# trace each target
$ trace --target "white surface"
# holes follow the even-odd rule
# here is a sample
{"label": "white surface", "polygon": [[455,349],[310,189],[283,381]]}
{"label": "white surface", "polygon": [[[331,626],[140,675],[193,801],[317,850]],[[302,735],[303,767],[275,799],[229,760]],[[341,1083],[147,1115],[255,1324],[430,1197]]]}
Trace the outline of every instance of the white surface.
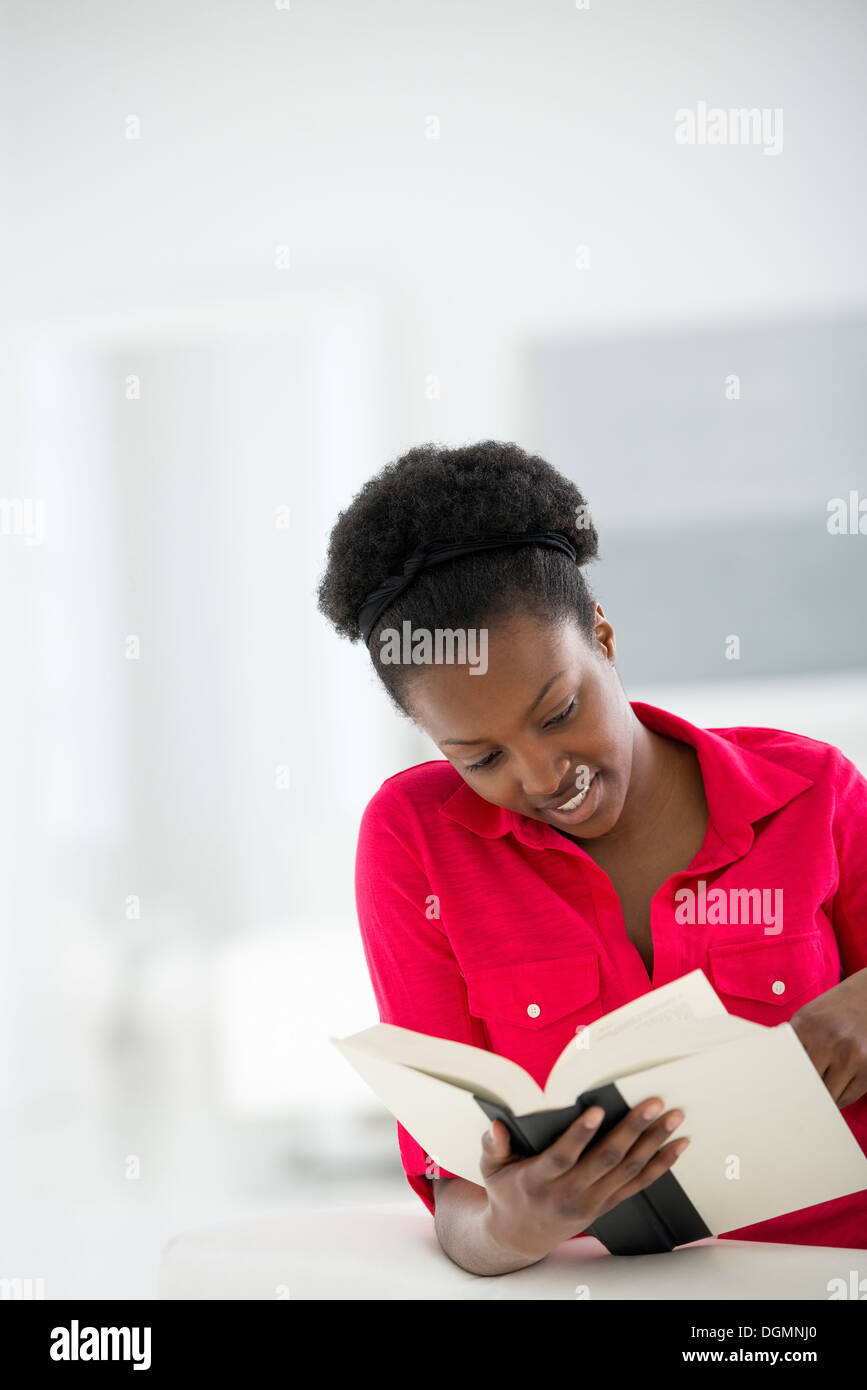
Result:
{"label": "white surface", "polygon": [[158,1297],[163,1299],[438,1300],[469,1299],[666,1299],[828,1300],[828,1280],[848,1278],[851,1269],[867,1274],[867,1251],[713,1239],[701,1241],[664,1255],[612,1257],[597,1240],[566,1241],[535,1267],[500,1276],[476,1276],[452,1263],[438,1245],[432,1217],[415,1200],[375,1206],[304,1210],[281,1209],[249,1220],[226,1222],[178,1234],[164,1248],[159,1274]]}

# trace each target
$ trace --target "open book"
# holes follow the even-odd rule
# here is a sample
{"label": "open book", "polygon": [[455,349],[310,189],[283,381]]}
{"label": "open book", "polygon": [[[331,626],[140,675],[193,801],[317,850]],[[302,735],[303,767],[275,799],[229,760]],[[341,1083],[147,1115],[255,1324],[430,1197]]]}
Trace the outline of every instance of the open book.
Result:
{"label": "open book", "polygon": [[382,1023],[343,1039],[330,1039],[397,1119],[436,1162],[454,1174],[480,1185],[481,1135],[495,1117],[509,1127],[513,1152],[529,1157],[550,1145],[587,1106],[601,1104],[606,1114],[588,1149],[644,1098],[657,1094],[668,1108],[682,1108],[686,1119],[672,1137],[690,1136],[691,1142],[673,1167],[644,1190],[624,1200],[586,1229],[615,1254],[656,1252],[867,1189],[867,1160],[789,1022],[767,1028],[729,1014],[700,968],[605,1015],[578,1032],[554,1064],[543,1090],[520,1065],[493,1052]]}

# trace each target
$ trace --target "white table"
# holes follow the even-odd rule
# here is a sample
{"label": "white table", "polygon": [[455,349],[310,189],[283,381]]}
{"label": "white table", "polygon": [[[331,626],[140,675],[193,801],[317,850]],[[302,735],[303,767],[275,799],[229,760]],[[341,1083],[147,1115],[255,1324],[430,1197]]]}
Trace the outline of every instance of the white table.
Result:
{"label": "white table", "polygon": [[705,1239],[666,1254],[615,1258],[593,1239],[565,1242],[538,1265],[501,1276],[477,1276],[460,1269],[440,1250],[431,1216],[414,1200],[380,1205],[276,1210],[269,1214],[188,1230],[172,1238],[162,1250],[157,1297],[163,1299],[332,1300],[577,1299],[751,1300],[784,1299],[827,1300],[829,1279],[849,1279],[850,1269],[867,1278],[867,1250]]}

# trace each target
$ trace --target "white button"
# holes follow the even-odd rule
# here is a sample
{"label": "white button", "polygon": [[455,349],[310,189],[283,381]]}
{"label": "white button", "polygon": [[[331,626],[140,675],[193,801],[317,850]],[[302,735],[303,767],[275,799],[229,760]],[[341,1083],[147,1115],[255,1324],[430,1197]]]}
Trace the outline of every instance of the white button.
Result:
{"label": "white button", "polygon": [[777,980],[772,983],[772,991],[777,995],[784,993],[786,987],[784,982]]}
{"label": "white button", "polygon": [[539,1016],[541,1012],[540,1006],[535,1003],[531,1003],[527,1008],[526,1012],[531,1017],[535,1018]]}

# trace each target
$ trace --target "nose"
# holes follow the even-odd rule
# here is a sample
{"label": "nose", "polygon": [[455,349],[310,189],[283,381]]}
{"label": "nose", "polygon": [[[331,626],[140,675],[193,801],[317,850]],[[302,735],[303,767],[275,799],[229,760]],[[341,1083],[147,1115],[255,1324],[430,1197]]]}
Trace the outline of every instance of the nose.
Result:
{"label": "nose", "polygon": [[528,800],[543,800],[556,794],[560,788],[569,770],[570,762],[569,754],[553,755],[549,753],[544,756],[524,757],[519,768],[519,776],[523,793]]}

